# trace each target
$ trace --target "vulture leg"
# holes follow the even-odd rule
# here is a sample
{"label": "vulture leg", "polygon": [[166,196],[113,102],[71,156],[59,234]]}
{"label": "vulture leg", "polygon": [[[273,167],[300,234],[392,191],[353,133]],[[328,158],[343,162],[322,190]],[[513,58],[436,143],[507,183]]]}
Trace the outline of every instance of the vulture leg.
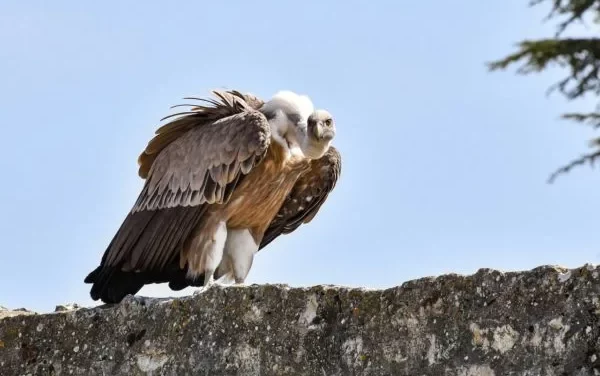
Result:
{"label": "vulture leg", "polygon": [[254,238],[248,229],[229,229],[224,249],[223,260],[217,271],[216,276],[220,280],[234,280],[236,284],[243,284],[249,272],[252,265],[254,256],[258,249],[258,245],[255,241]]}
{"label": "vulture leg", "polygon": [[187,259],[188,265],[188,278],[194,280],[199,276],[204,275],[204,280],[203,287],[207,288],[214,283],[214,274],[221,261],[223,256],[223,252],[227,236],[227,229],[224,221],[220,221],[213,226],[200,226],[199,230],[192,240],[189,246]]}

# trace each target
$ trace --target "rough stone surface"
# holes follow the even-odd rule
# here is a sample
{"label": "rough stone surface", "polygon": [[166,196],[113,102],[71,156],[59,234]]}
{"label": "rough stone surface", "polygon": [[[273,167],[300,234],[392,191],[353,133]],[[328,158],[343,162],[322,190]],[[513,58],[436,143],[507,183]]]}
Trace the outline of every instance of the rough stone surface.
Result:
{"label": "rough stone surface", "polygon": [[454,375],[458,376],[553,375],[600,375],[600,268],[587,265],[576,269],[541,267],[531,271],[505,273],[484,269],[471,276],[448,275],[411,281],[387,290],[368,290],[325,286],[294,288],[278,285],[214,288],[194,296],[176,299],[146,299],[129,297],[122,303],[113,307],[73,308],[49,314],[12,314],[0,319],[0,374],[4,376],[21,375],[370,375]]}

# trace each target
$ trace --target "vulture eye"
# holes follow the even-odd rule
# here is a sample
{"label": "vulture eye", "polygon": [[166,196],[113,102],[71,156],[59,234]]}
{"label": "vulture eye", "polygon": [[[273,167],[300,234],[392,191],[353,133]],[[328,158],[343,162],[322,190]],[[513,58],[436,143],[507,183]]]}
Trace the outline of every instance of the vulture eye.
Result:
{"label": "vulture eye", "polygon": [[332,123],[332,120],[330,119],[326,119],[328,120],[324,120],[326,121],[324,122],[327,127],[330,127]]}

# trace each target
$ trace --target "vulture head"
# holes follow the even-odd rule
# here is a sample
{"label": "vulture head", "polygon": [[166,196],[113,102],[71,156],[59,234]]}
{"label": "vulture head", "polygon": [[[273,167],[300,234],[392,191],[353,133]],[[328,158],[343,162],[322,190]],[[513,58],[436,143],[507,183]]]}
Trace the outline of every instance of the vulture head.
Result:
{"label": "vulture head", "polygon": [[336,131],[334,119],[328,111],[321,109],[315,111],[308,117],[306,137],[303,138],[301,148],[305,156],[312,159],[317,159],[322,157],[327,152],[335,135]]}
{"label": "vulture head", "polygon": [[260,111],[264,114],[271,125],[272,136],[277,142],[286,147],[293,153],[299,152],[305,157],[311,159],[321,158],[327,151],[335,134],[335,126],[331,114],[324,110],[315,110],[309,97],[301,95],[288,91],[280,91],[261,107]]}

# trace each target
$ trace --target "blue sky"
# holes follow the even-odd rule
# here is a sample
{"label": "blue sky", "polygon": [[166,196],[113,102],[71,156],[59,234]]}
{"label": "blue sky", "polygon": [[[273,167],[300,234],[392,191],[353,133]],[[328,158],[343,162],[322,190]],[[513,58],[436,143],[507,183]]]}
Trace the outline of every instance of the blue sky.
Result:
{"label": "blue sky", "polygon": [[[572,104],[557,95],[545,96],[546,89],[562,75],[559,70],[525,78],[509,72],[489,73],[483,63],[509,53],[517,40],[551,35],[551,24],[542,24],[546,8],[527,8],[525,0],[437,2],[378,1],[375,7],[359,1],[247,2],[127,2],[25,1],[6,1],[0,5],[0,104],[2,145],[0,197],[0,305],[47,311],[66,301],[92,306],[83,277],[98,264],[103,252],[142,188],[135,160],[170,107],[189,95],[206,96],[212,88],[234,88],[267,98],[282,88],[310,95],[317,107],[328,109],[336,118],[338,133],[335,143],[343,155],[343,173],[335,191],[312,223],[278,240],[257,255],[247,283],[332,284],[378,288],[394,286],[410,279],[447,273],[470,274],[483,267],[517,271],[551,263],[574,267],[600,259],[597,243],[598,173],[584,166],[548,186],[545,178],[557,167],[584,152],[591,130],[557,119],[562,112],[592,108],[595,98]],[[167,287],[157,285],[142,289],[143,295],[174,296]]]}

